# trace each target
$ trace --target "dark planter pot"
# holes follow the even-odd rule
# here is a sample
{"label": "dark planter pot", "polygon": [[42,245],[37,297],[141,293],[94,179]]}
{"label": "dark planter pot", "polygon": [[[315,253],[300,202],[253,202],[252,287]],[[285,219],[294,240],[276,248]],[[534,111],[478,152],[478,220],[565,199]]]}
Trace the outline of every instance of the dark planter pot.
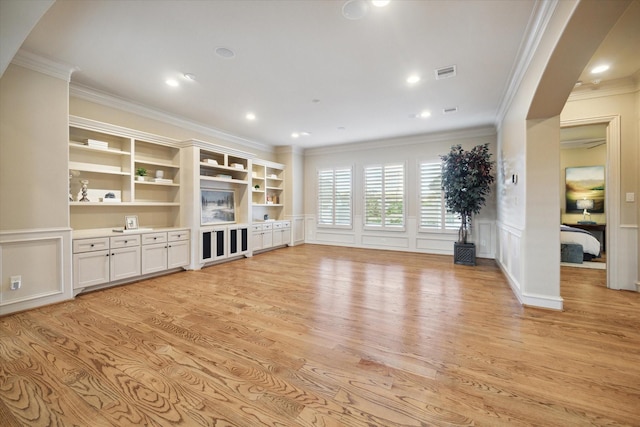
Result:
{"label": "dark planter pot", "polygon": [[454,264],[474,266],[476,265],[476,249],[474,243],[462,243],[454,242]]}

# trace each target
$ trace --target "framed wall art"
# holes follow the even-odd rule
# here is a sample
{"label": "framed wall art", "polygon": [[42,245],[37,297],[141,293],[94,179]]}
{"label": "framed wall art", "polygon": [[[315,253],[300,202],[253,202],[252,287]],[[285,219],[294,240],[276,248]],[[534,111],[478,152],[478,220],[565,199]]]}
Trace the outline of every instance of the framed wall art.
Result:
{"label": "framed wall art", "polygon": [[235,192],[231,190],[201,189],[201,225],[207,225],[227,223],[235,223]]}
{"label": "framed wall art", "polygon": [[566,190],[565,194],[566,204],[566,213],[583,213],[583,209],[578,206],[579,202],[585,204],[581,201],[593,201],[593,208],[589,209],[590,213],[604,213],[605,201],[605,166],[586,166],[584,167],[570,167],[566,168],[565,180]]}

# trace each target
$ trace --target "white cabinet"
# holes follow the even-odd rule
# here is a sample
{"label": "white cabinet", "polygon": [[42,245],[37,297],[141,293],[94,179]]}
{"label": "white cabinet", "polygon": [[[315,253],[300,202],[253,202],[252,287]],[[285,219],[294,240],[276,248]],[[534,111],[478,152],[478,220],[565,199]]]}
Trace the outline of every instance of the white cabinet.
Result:
{"label": "white cabinet", "polygon": [[274,223],[273,236],[273,246],[276,247],[290,244],[291,238],[291,225],[290,221],[279,221]]}
{"label": "white cabinet", "polygon": [[167,269],[167,232],[159,232],[157,233],[150,233],[142,235],[142,275],[149,274],[165,270]]}
{"label": "white cabinet", "polygon": [[247,254],[249,251],[249,226],[245,224],[233,224],[226,226],[206,227],[202,228],[200,233],[201,237],[201,253],[200,262],[205,263],[231,257]]}
{"label": "white cabinet", "polygon": [[[74,289],[81,290],[87,287],[123,281],[143,275],[158,273],[170,269],[187,266],[190,261],[190,231],[185,229],[151,232],[136,234],[120,234],[104,231],[109,237],[74,238],[73,243],[73,267],[74,275],[73,279]],[[100,233],[102,231],[81,230],[76,234],[83,235]]]}
{"label": "white cabinet", "polygon": [[189,230],[181,230],[179,231],[148,233],[142,235],[142,275],[149,274],[180,267],[188,265],[190,260],[189,253]]}
{"label": "white cabinet", "polygon": [[167,268],[170,269],[188,266],[190,262],[190,232],[187,230],[180,230],[178,231],[171,231],[167,233],[168,246],[167,253]]}
{"label": "white cabinet", "polygon": [[238,224],[237,225],[229,226],[228,230],[229,236],[229,247],[228,254],[230,257],[247,254],[249,250],[249,225]]}
{"label": "white cabinet", "polygon": [[91,239],[74,240],[73,244],[73,284],[74,288],[83,288],[89,286],[93,286],[109,282],[110,278],[109,255],[109,238],[97,238]]}
{"label": "white cabinet", "polygon": [[129,235],[125,236],[110,237],[110,281],[116,281],[140,275],[140,235]]}
{"label": "white cabinet", "polygon": [[140,236],[119,236],[110,238],[75,239],[73,243],[74,253],[73,258],[74,276],[73,281],[75,289],[88,287],[128,278],[140,275]]}
{"label": "white cabinet", "polygon": [[291,225],[290,221],[275,221],[271,222],[257,223],[252,224],[252,249],[254,252],[282,246],[290,244],[291,236]]}

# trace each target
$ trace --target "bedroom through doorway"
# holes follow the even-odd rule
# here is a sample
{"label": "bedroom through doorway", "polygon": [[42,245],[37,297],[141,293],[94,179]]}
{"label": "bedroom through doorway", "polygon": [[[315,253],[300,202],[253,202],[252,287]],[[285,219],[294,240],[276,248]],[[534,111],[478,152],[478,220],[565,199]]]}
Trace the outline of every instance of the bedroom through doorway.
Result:
{"label": "bedroom through doorway", "polygon": [[607,270],[607,229],[606,188],[607,154],[607,131],[608,123],[592,123],[583,125],[562,127],[560,131],[560,148],[561,240],[561,265],[568,267]]}

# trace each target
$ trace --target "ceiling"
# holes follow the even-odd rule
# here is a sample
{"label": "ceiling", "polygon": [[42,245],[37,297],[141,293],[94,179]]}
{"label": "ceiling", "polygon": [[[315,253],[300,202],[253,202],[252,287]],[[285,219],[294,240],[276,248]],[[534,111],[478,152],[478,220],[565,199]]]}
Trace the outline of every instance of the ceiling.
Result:
{"label": "ceiling", "polygon": [[[394,0],[380,9],[363,0],[369,10],[362,19],[347,19],[343,14],[344,1],[294,0],[184,1],[83,1],[57,0],[37,24],[21,46],[24,50],[76,67],[70,82],[102,92],[259,144],[310,147],[413,135],[494,124],[519,57],[521,45],[526,41],[537,2],[533,0],[509,1],[424,1]],[[612,46],[602,46],[605,52],[628,53],[629,32],[639,41],[638,26],[610,40]],[[622,77],[640,69],[640,60],[635,50],[636,60],[623,68],[613,67],[603,79]],[[437,80],[434,70],[455,65],[456,76]],[[216,48],[226,48],[235,55],[230,58],[217,55]],[[406,80],[413,73],[422,79],[411,85]],[[167,86],[166,79],[176,79],[178,87]],[[184,73],[194,74],[195,80],[185,79]],[[442,110],[455,108],[457,112],[446,114]],[[255,120],[246,120],[249,112],[255,114]],[[419,117],[422,112],[430,112],[430,117]]]}

